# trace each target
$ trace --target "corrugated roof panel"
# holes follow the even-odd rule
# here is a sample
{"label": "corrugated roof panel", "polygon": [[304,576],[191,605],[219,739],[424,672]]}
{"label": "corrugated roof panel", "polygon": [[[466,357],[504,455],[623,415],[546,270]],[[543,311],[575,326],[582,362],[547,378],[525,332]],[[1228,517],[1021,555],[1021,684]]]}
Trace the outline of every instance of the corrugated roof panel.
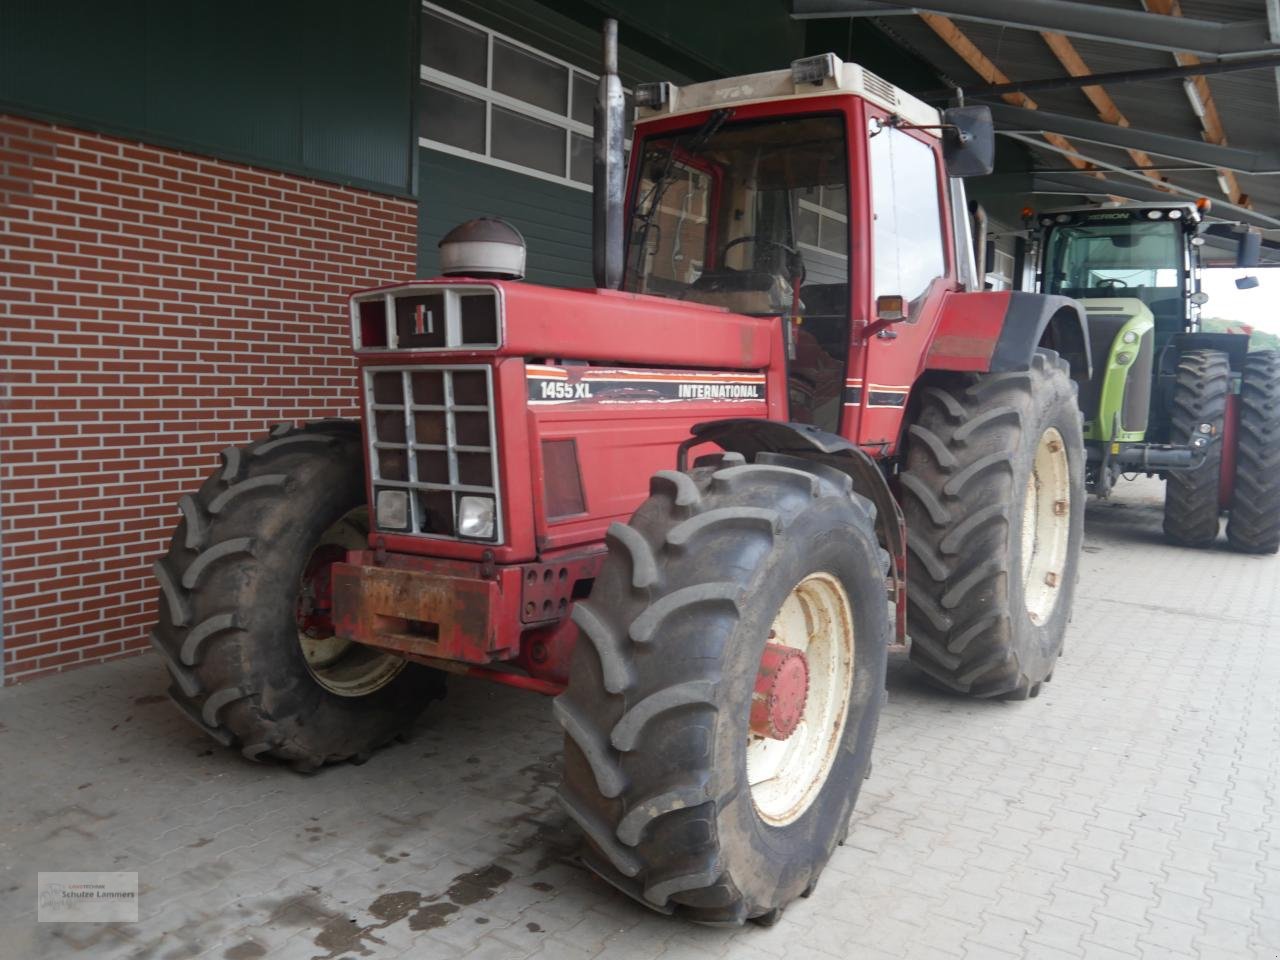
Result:
{"label": "corrugated roof panel", "polygon": [[[1208,82],[1230,145],[1249,149],[1280,150],[1280,97],[1274,68],[1209,76]],[[1180,79],[1108,84],[1105,89],[1134,128],[1200,141],[1203,132]],[[1037,31],[955,19],[956,26],[1013,81],[1028,81],[1064,76],[1067,72]],[[878,19],[875,24],[935,66],[941,75],[966,87],[986,84],[919,16],[897,16]],[[1173,53],[1084,38],[1071,38],[1073,46],[1093,72],[1102,73],[1176,66]],[[1265,21],[1265,0],[1182,0],[1181,9],[1185,17],[1216,22]],[[1097,110],[1080,89],[1029,92],[1042,109],[1092,120],[1097,118]],[[1238,180],[1258,211],[1280,219],[1280,176],[1239,176]],[[1199,172],[1168,172],[1169,181],[1220,201],[1225,199],[1212,168]],[[1124,150],[1079,142],[1080,149],[1097,159],[1130,167],[1133,159]],[[1068,166],[1065,158],[1044,148],[1033,151],[1037,167],[1053,169]],[[1090,0],[1094,6],[1134,10],[1137,0]],[[1155,157],[1158,164],[1185,165],[1180,161]]]}

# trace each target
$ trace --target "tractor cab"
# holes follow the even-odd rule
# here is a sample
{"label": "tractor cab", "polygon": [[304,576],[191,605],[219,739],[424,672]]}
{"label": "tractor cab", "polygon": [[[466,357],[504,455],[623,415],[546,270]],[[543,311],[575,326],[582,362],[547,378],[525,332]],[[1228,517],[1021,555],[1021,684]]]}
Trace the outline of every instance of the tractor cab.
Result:
{"label": "tractor cab", "polygon": [[[984,108],[936,110],[861,67],[827,54],[793,62],[791,69],[676,88],[663,82],[638,87],[635,143],[624,210],[622,285],[626,291],[722,308],[738,315],[786,319],[787,419],[844,435],[870,448],[893,449],[899,432],[902,407],[946,295],[976,287],[962,177],[989,171],[994,138]],[[863,390],[871,379],[884,389]]]}

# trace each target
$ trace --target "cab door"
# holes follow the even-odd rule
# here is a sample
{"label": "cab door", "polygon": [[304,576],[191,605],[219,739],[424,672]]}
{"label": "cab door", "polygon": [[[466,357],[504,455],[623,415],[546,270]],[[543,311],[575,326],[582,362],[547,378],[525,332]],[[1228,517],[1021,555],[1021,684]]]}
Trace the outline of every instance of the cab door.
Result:
{"label": "cab door", "polygon": [[850,393],[857,397],[860,411],[856,441],[886,454],[894,452],[911,387],[922,369],[944,294],[956,286],[954,260],[948,239],[951,227],[940,141],[931,132],[890,126],[888,114],[869,106],[866,135],[871,216],[871,298],[873,323],[877,297],[901,296],[906,304],[906,319],[882,330],[865,344],[863,370],[859,383],[850,382]]}

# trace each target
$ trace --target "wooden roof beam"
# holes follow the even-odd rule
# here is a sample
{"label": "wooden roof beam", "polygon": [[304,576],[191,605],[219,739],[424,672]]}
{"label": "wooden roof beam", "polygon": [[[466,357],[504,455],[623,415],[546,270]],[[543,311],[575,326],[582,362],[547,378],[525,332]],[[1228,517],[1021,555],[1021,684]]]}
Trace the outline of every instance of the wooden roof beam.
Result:
{"label": "wooden roof beam", "polygon": [[[1005,84],[1011,82],[1008,76],[972,42],[970,38],[948,17],[936,14],[921,13],[920,17],[963,61],[989,84]],[[1078,170],[1091,170],[1093,165],[1077,155],[1076,149],[1066,138],[1054,133],[1045,133],[1043,138],[1058,149],[1071,165]],[[1034,111],[1039,107],[1032,98],[1021,92],[1011,92],[1001,96],[1009,104]]]}
{"label": "wooden roof beam", "polygon": [[[1042,31],[1041,36],[1059,61],[1072,77],[1090,76],[1093,72],[1083,59],[1070,39],[1062,34]],[[1127,128],[1130,122],[1111,97],[1101,85],[1082,86],[1081,91],[1089,100],[1103,122]],[[1156,166],[1150,155],[1140,150],[1130,148],[1126,151],[1138,167],[1150,168]],[[1143,174],[1160,184],[1166,179],[1154,170],[1144,169]]]}

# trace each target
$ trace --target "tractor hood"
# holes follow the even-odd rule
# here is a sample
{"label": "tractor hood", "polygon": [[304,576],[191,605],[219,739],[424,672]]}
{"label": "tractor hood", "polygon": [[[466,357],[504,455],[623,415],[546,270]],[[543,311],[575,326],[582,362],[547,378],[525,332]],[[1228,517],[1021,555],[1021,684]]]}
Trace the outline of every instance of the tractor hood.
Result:
{"label": "tractor hood", "polygon": [[384,286],[356,293],[349,301],[353,343],[361,359],[410,355],[420,359],[437,355],[474,358],[484,355],[723,369],[762,370],[782,351],[781,319],[743,316],[718,307],[605,289],[572,290],[511,281],[449,278]]}

